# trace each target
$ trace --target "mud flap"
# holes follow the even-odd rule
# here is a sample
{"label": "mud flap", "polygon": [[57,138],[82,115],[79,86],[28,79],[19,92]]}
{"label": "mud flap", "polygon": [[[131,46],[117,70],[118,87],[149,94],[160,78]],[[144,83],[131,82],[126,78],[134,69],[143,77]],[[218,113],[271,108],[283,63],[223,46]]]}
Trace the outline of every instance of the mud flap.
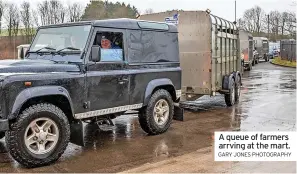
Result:
{"label": "mud flap", "polygon": [[184,121],[184,109],[176,105],[174,105],[174,111],[173,120],[182,121]]}
{"label": "mud flap", "polygon": [[83,125],[81,121],[77,121],[70,124],[71,131],[70,142],[79,146],[85,146],[84,137],[83,129]]}

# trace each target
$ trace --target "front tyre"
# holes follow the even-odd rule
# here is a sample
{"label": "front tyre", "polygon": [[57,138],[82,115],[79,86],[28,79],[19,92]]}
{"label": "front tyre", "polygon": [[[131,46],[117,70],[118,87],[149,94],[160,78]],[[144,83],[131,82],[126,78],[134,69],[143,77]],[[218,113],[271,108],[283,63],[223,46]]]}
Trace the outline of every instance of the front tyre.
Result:
{"label": "front tyre", "polygon": [[0,139],[4,138],[5,136],[5,132],[0,132]]}
{"label": "front tyre", "polygon": [[174,106],[172,98],[169,92],[165,90],[161,89],[155,92],[151,97],[147,106],[140,111],[139,116],[139,122],[142,129],[147,133],[151,135],[155,135],[163,133],[167,131],[171,124],[173,118],[174,110]]}
{"label": "front tyre", "polygon": [[236,93],[235,95],[235,82],[233,78],[232,77],[231,83],[230,90],[229,88],[229,93],[227,94],[225,94],[225,102],[228,107],[229,105],[229,107],[234,105],[235,103],[235,99],[236,101],[235,97]]}
{"label": "front tyre", "polygon": [[18,162],[24,166],[29,168],[45,166],[57,161],[64,152],[69,142],[70,136],[70,126],[66,116],[61,109],[51,104],[45,103],[33,105],[23,111],[16,120],[16,121],[11,124],[11,128],[6,134],[6,142],[8,150],[12,157]]}

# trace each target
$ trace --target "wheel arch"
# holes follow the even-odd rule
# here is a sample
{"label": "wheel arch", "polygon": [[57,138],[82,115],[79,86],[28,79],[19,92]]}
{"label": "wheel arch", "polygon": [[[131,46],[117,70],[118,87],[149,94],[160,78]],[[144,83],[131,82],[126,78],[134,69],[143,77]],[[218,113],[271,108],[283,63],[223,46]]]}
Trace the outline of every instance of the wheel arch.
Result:
{"label": "wheel arch", "polygon": [[236,83],[238,80],[241,86],[242,84],[242,77],[240,72],[238,71],[234,72],[233,71],[233,76],[236,78],[234,79]]}
{"label": "wheel arch", "polygon": [[50,103],[60,108],[70,120],[69,121],[74,119],[73,116],[74,110],[71,98],[68,92],[64,87],[58,86],[44,86],[42,87],[34,87],[26,89],[22,91],[18,94],[12,107],[11,110],[10,114],[8,115],[8,119],[11,120],[17,118],[17,117],[23,110],[31,105],[42,102]]}
{"label": "wheel arch", "polygon": [[166,90],[171,94],[173,101],[177,101],[175,88],[171,80],[166,78],[162,78],[164,79],[155,79],[149,82],[146,88],[145,93],[144,99],[143,106],[147,106],[147,105],[152,94],[157,90],[162,89]]}

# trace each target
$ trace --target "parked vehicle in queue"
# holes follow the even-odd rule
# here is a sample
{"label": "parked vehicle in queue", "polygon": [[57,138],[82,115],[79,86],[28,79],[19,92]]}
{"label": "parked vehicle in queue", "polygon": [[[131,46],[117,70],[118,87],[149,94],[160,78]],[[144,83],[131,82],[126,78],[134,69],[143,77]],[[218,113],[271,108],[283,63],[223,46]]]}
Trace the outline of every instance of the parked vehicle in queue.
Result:
{"label": "parked vehicle in queue", "polygon": [[6,137],[6,143],[8,151],[15,160],[26,167],[37,167],[47,165],[57,161],[64,152],[69,142],[84,146],[82,121],[100,124],[113,125],[112,119],[124,114],[127,110],[134,110],[139,111],[139,122],[143,130],[149,134],[154,135],[166,132],[170,126],[173,119],[182,119],[182,110],[178,108],[176,104],[179,100],[181,87],[181,72],[178,47],[178,34],[176,26],[163,23],[125,19],[90,21],[74,23],[60,24],[40,27],[26,55],[18,60],[1,60],[0,65],[6,65],[0,67],[1,102],[0,129],[0,138]]}
{"label": "parked vehicle in queue", "polygon": [[252,34],[246,31],[242,30],[240,30],[239,33],[240,43],[240,47],[241,53],[244,63],[244,68],[248,71],[252,70],[252,68],[257,62],[256,58],[253,54],[254,45],[253,41],[253,37]]}
{"label": "parked vehicle in queue", "polygon": [[257,50],[259,59],[262,59],[266,61],[267,63],[269,60],[268,56],[269,50],[269,45],[268,41],[269,42],[267,38],[263,37],[254,37],[255,50]]}
{"label": "parked vehicle in queue", "polygon": [[232,106],[239,100],[242,75],[240,49],[240,41],[238,28],[233,23],[214,15],[204,11],[173,11],[167,12],[143,15],[139,19],[164,22],[164,20],[175,23],[178,27],[179,35],[178,33],[180,58],[182,73],[182,83],[181,90],[182,94],[181,99],[182,102],[193,101],[204,95],[214,96],[217,92],[225,95],[225,101],[227,106]]}

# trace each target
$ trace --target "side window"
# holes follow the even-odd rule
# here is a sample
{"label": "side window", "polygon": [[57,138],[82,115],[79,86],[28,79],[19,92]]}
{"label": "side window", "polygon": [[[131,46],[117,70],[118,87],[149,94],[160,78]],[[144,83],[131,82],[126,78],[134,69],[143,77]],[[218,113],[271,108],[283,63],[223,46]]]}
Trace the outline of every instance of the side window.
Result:
{"label": "side window", "polygon": [[98,32],[96,35],[93,45],[100,46],[101,48],[101,62],[114,62],[123,61],[124,59],[124,50],[123,37],[123,33],[119,32]]}
{"label": "side window", "polygon": [[156,31],[144,31],[130,30],[128,33],[129,40],[128,38],[129,63],[155,63],[174,62],[179,62],[178,43],[178,37],[177,33],[162,32]]}

